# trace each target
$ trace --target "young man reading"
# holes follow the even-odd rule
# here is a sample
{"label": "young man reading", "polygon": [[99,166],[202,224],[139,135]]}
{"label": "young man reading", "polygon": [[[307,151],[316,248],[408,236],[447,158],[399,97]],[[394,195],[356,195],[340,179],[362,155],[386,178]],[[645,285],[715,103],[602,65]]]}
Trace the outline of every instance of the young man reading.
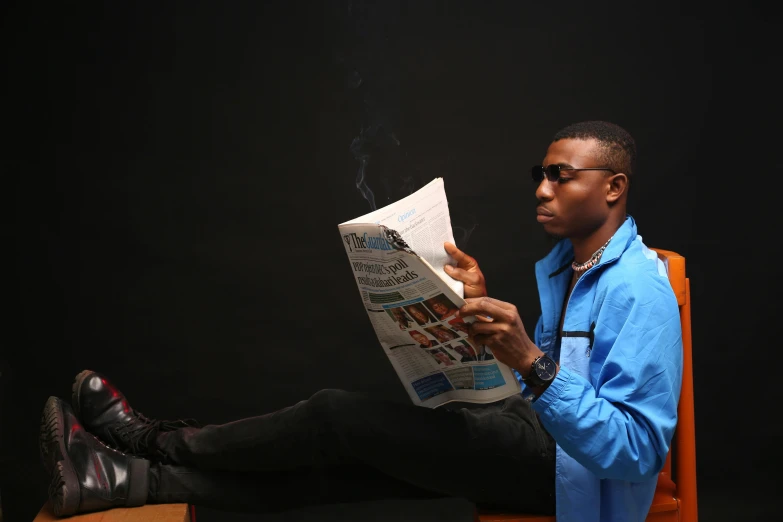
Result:
{"label": "young man reading", "polygon": [[[356,393],[326,389],[288,408],[264,415],[201,428],[182,422],[151,421],[130,407],[123,394],[101,375],[87,370],[76,376],[71,404],[52,396],[44,408],[40,441],[42,460],[51,477],[50,496],[56,515],[151,503],[185,502],[231,510],[277,511],[309,504],[358,501],[386,497],[460,496],[484,506],[541,514],[557,514],[559,520],[639,522],[645,518],[674,432],[681,379],[682,342],[677,304],[661,262],[642,242],[633,219],[626,214],[626,200],[636,155],[635,141],[625,130],[611,123],[594,121],[570,125],[555,134],[542,163],[531,170],[537,186],[537,219],[546,232],[562,239],[535,267],[542,312],[531,340],[514,305],[488,297],[483,275],[476,261],[449,243],[444,246],[459,263],[447,273],[464,283],[466,303],[458,312],[461,317],[476,316],[469,335],[517,372],[524,392],[493,404],[470,408],[448,407],[433,409],[381,401]],[[491,458],[459,458],[465,447],[491,448]],[[483,480],[454,481],[467,473]],[[444,450],[436,456],[429,449],[435,445]]]}

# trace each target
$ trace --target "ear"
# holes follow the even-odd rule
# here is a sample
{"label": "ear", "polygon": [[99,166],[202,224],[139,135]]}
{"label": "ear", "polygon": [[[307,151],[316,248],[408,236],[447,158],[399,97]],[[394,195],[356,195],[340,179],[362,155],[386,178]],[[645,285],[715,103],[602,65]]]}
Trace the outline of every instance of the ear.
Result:
{"label": "ear", "polygon": [[611,206],[615,204],[622,196],[626,194],[628,185],[628,178],[626,174],[622,173],[618,173],[606,178],[607,186],[606,201]]}

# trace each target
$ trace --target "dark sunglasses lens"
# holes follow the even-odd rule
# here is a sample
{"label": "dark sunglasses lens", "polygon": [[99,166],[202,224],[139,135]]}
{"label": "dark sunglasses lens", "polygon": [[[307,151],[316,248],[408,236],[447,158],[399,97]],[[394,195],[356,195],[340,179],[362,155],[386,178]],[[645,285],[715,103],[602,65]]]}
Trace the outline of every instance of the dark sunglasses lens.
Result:
{"label": "dark sunglasses lens", "polygon": [[545,176],[551,182],[556,182],[559,178],[561,169],[559,165],[550,165],[545,168],[541,165],[537,165],[532,168],[532,177],[535,182],[539,183],[543,180]]}

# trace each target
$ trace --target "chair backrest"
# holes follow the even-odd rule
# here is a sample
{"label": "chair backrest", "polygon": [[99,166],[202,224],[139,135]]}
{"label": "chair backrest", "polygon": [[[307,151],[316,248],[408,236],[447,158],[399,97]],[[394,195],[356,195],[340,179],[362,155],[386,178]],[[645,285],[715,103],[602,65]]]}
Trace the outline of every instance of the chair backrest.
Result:
{"label": "chair backrest", "polygon": [[668,457],[659,481],[659,487],[665,485],[666,481],[672,482],[675,497],[678,502],[679,520],[685,522],[698,522],[697,500],[695,430],[693,380],[690,283],[685,270],[685,258],[675,252],[661,249],[652,248],[666,265],[669,280],[679,305],[683,344],[683,369],[682,388],[678,408],[678,420],[673,447],[675,451],[674,466],[674,482],[671,481],[671,451]]}

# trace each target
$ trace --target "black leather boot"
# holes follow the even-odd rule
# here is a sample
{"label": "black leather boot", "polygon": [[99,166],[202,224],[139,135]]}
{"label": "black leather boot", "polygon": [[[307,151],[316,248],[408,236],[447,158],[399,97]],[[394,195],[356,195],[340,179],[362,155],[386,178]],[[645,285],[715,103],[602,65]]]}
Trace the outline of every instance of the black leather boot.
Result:
{"label": "black leather boot", "polygon": [[109,446],[129,454],[160,461],[163,456],[156,453],[155,438],[159,432],[169,431],[185,427],[197,427],[197,423],[192,420],[162,421],[152,420],[131,408],[124,395],[103,376],[91,370],[84,370],[77,375],[72,387],[72,403],[76,414],[89,432],[97,436]]}
{"label": "black leather boot", "polygon": [[56,516],[67,516],[82,512],[96,511],[119,507],[130,507],[143,505],[147,501],[149,460],[135,458],[108,447],[84,429],[69,405],[56,397],[49,397],[42,413],[39,441],[41,459],[50,477],[49,500]]}

